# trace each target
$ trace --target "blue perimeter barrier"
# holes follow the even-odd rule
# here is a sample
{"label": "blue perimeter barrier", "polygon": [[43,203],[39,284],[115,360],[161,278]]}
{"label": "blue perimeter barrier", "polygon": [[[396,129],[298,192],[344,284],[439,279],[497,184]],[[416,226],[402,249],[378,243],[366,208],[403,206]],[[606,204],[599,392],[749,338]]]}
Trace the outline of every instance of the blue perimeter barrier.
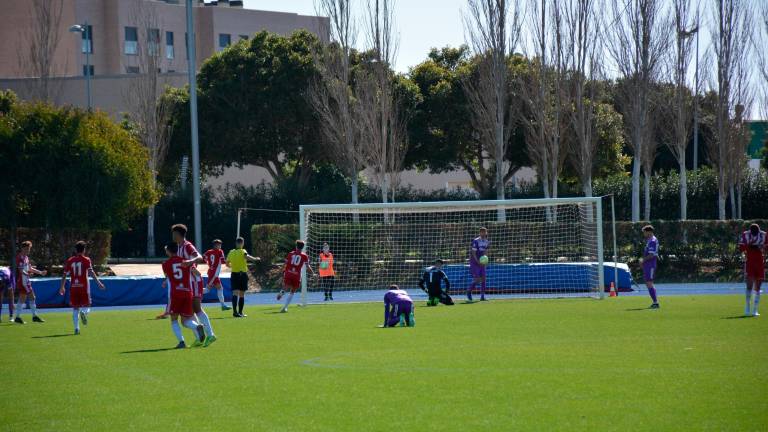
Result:
{"label": "blue perimeter barrier", "polygon": [[[535,291],[592,291],[590,282],[594,279],[598,265],[595,261],[584,263],[542,263],[520,264],[489,264],[486,270],[487,287],[490,291],[509,293]],[[444,270],[453,287],[467,287],[472,280],[468,265],[444,265]],[[616,289],[622,291],[633,291],[632,286],[633,282],[631,274],[627,265],[620,263],[616,267],[618,278]],[[604,289],[609,289],[611,282],[614,282],[614,262],[604,263]],[[497,281],[504,281],[503,288],[496,285]],[[542,273],[555,276],[551,278],[542,277]],[[563,281],[568,281],[568,286],[563,286]]]}
{"label": "blue perimeter barrier", "polygon": [[[162,288],[163,276],[137,276],[135,277],[100,277],[106,288],[104,291],[100,290],[95,282],[91,279],[91,297],[93,306],[127,306],[167,304],[167,289]],[[67,282],[65,295],[61,296],[58,292],[60,285],[61,278],[32,278],[33,287],[36,297],[36,302],[39,307],[69,307],[69,283]],[[231,289],[230,278],[228,274],[220,277],[224,291],[226,301],[231,301]],[[203,297],[203,302],[218,302],[216,292],[212,290]],[[207,282],[205,275],[203,280]]]}

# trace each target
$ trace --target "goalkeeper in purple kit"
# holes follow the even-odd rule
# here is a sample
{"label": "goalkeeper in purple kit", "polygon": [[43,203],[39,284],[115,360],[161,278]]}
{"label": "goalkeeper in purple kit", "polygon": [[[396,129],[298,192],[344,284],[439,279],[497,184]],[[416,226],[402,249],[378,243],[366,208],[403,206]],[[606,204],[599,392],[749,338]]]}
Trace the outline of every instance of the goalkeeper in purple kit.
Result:
{"label": "goalkeeper in purple kit", "polygon": [[385,310],[383,327],[387,327],[406,326],[411,327],[415,326],[414,311],[414,305],[412,300],[406,291],[400,289],[397,285],[392,284],[384,297]]}

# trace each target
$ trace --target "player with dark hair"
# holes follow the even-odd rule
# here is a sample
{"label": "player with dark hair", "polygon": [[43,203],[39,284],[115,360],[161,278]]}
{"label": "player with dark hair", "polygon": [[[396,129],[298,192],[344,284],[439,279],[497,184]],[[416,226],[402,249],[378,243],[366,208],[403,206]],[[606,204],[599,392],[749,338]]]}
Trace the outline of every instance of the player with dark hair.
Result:
{"label": "player with dark hair", "polygon": [[320,285],[324,292],[324,301],[333,301],[333,291],[335,284],[334,255],[331,253],[329,244],[326,241],[323,245],[323,249],[319,255],[319,268],[318,272],[320,277]]}
{"label": "player with dark hair", "polygon": [[440,303],[447,305],[453,305],[454,303],[451,297],[449,296],[450,282],[446,274],[442,269],[444,263],[442,259],[437,259],[433,266],[427,267],[423,273],[419,281],[419,287],[428,294],[427,306],[436,306]]}
{"label": "player with dark hair", "polygon": [[93,268],[90,258],[85,256],[86,244],[84,241],[78,241],[75,246],[75,255],[71,257],[65,262],[59,292],[60,296],[65,294],[65,286],[67,277],[70,277],[70,304],[73,309],[72,317],[74,326],[74,335],[80,334],[80,329],[79,322],[82,321],[83,325],[87,325],[91,304],[90,285],[89,274],[93,277],[101,290],[105,289],[104,285],[99,279]]}
{"label": "player with dark hair", "polygon": [[[741,234],[739,242],[739,248],[745,255],[745,263],[744,268],[746,287],[746,297],[745,316],[754,316],[756,317],[760,315],[758,309],[759,305],[761,284],[765,278],[765,254],[768,253],[768,236],[765,231],[761,231],[759,224],[751,224],[749,228]],[[754,303],[751,311],[751,294],[754,289]]]}
{"label": "player with dark hair", "polygon": [[224,292],[219,276],[226,258],[222,249],[222,241],[216,238],[212,243],[212,248],[206,251],[203,256],[208,266],[206,290],[216,289],[217,297],[220,303],[221,309],[223,311],[229,310],[232,308],[225,303]]}
{"label": "player with dark hair", "polygon": [[196,340],[193,346],[202,346],[207,339],[204,326],[196,321],[193,306],[193,280],[191,276],[191,266],[185,264],[185,260],[178,255],[179,247],[176,242],[170,242],[165,247],[166,254],[169,258],[161,265],[166,278],[163,283],[164,288],[167,282],[169,289],[169,310],[172,330],[178,341],[177,349],[187,348],[178,320],[180,315],[182,318],[182,324],[195,332]]}
{"label": "player with dark hair", "polygon": [[473,301],[472,292],[477,285],[480,284],[481,290],[481,301],[485,301],[486,281],[486,272],[487,258],[482,258],[486,255],[490,245],[488,238],[488,230],[484,227],[479,228],[479,236],[472,240],[469,253],[470,257],[469,262],[470,272],[472,276],[472,281],[467,290],[467,298],[469,302]]}
{"label": "player with dark hair", "polygon": [[14,322],[21,324],[25,323],[22,318],[22,308],[28,296],[30,300],[30,307],[34,322],[44,322],[44,320],[37,315],[36,298],[31,281],[31,275],[38,275],[45,276],[48,271],[35,269],[30,263],[29,256],[32,246],[32,241],[25,241],[21,243],[21,247],[16,258],[16,280],[15,287],[18,291],[18,297],[15,309],[15,317]]}
{"label": "player with dark hair", "polygon": [[649,309],[659,309],[659,305],[656,290],[654,286],[654,280],[656,273],[658,257],[659,247],[658,239],[654,236],[654,229],[652,225],[647,225],[642,228],[642,232],[646,242],[643,254],[642,263],[644,280],[650,296],[653,302]]}
{"label": "player with dark hair", "polygon": [[283,287],[277,297],[278,302],[284,296],[286,290],[291,290],[286,299],[284,305],[279,312],[283,313],[287,312],[289,306],[297,289],[301,286],[301,270],[305,264],[313,276],[316,274],[309,263],[309,258],[303,251],[305,246],[305,242],[301,240],[296,240],[294,251],[289,252],[285,259],[283,274]]}
{"label": "player with dark hair", "polygon": [[203,325],[207,336],[204,342],[205,347],[216,341],[216,337],[214,333],[208,316],[202,306],[203,289],[204,289],[202,276],[196,267],[197,264],[204,263],[203,258],[193,244],[186,239],[187,227],[182,224],[174,224],[171,229],[173,240],[178,246],[177,255],[183,259],[182,267],[189,267],[189,272],[190,280],[193,296],[193,309],[198,321]]}
{"label": "player with dark hair", "polygon": [[245,300],[245,294],[248,289],[248,271],[247,262],[260,262],[260,258],[251,256],[244,248],[244,239],[238,236],[235,241],[235,249],[230,250],[226,258],[227,265],[231,268],[231,281],[232,297],[233,317],[237,318],[248,317],[243,311]]}
{"label": "player with dark hair", "polygon": [[414,305],[412,300],[406,291],[400,289],[398,285],[392,284],[384,297],[385,310],[383,327],[407,326],[410,327],[415,327]]}

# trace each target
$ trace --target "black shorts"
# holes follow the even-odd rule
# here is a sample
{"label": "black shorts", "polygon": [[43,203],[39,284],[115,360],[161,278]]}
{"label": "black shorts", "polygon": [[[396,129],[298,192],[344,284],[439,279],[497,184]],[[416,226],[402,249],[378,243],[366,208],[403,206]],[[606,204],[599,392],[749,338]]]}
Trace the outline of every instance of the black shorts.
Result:
{"label": "black shorts", "polygon": [[245,272],[232,272],[231,275],[231,289],[234,291],[244,291],[244,292],[248,290],[248,274]]}
{"label": "black shorts", "polygon": [[335,277],[333,276],[323,276],[325,277],[320,277],[320,286],[325,289],[333,289],[335,284]]}

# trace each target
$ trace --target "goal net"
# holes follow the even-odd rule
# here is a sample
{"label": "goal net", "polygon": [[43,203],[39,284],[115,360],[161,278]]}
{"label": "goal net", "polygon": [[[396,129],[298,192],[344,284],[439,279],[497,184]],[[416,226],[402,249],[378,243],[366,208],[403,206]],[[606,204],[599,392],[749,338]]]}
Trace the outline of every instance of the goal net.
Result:
{"label": "goal net", "polygon": [[[473,280],[470,270],[470,248],[481,227],[487,228],[489,262],[486,267],[486,295],[492,298],[505,297],[566,297],[603,296],[603,251],[601,198],[561,198],[549,199],[377,204],[305,205],[300,207],[300,234],[306,241],[310,263],[316,272],[320,269],[320,256],[324,243],[328,243],[333,257],[334,279],[303,277],[302,303],[324,302],[326,290],[333,284],[333,299],[337,301],[379,301],[389,285],[396,284],[410,293],[415,300],[427,297],[418,287],[418,281],[425,268],[442,258],[450,284],[450,294],[456,300],[462,299]],[[480,292],[479,282],[474,291],[475,295]]]}

